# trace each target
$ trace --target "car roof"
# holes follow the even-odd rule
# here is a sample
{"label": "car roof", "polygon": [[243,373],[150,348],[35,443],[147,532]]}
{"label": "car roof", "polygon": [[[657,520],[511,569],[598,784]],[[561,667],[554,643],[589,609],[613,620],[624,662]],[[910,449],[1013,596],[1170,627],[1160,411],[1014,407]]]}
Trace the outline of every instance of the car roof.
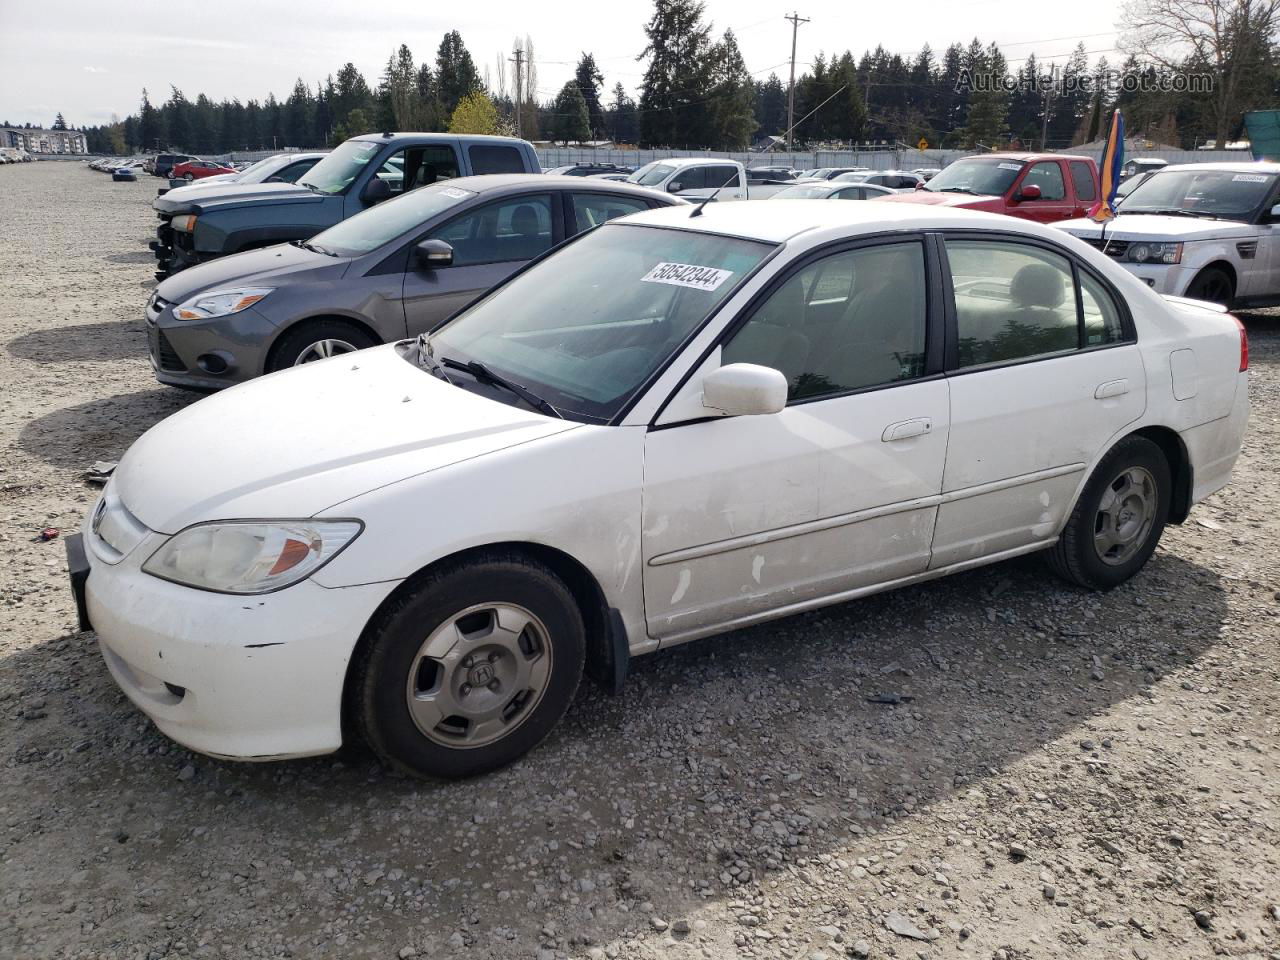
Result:
{"label": "car roof", "polygon": [[455,185],[479,193],[485,194],[506,192],[528,187],[557,191],[575,190],[596,193],[608,193],[662,199],[668,202],[673,198],[668,193],[628,182],[566,177],[537,173],[521,174],[489,174],[438,181],[433,185],[442,186]]}
{"label": "car roof", "polygon": [[1212,172],[1250,173],[1273,174],[1280,173],[1280,163],[1260,162],[1235,162],[1197,163],[1170,165],[1162,168],[1161,172],[1196,170]]}
{"label": "car roof", "polygon": [[1015,160],[1022,162],[1044,160],[1090,160],[1094,158],[1083,155],[1054,153],[1010,152],[1000,152],[964,157],[958,159],[1002,159]]}
{"label": "car roof", "polygon": [[397,143],[403,139],[447,141],[489,142],[510,145],[520,145],[528,142],[514,137],[473,134],[460,134],[433,132],[423,132],[401,131],[402,132],[373,133],[356,136],[349,139],[371,142],[386,143]]}
{"label": "car roof", "polygon": [[620,223],[697,231],[779,244],[805,234],[818,233],[819,239],[851,237],[891,230],[897,231],[960,228],[974,228],[1008,232],[1014,231],[1061,241],[1061,234],[1052,228],[1031,221],[1000,214],[934,205],[868,202],[824,204],[802,199],[775,199],[765,204],[748,201],[709,203],[696,218],[686,206],[662,208],[628,216]]}

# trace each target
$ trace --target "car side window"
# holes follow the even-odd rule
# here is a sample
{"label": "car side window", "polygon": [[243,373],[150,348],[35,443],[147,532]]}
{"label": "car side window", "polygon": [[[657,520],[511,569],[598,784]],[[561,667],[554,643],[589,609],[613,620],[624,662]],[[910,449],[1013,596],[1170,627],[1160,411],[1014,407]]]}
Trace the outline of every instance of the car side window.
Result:
{"label": "car side window", "polygon": [[1038,186],[1041,191],[1041,200],[1063,200],[1066,194],[1064,181],[1060,165],[1055,161],[1043,161],[1033,165],[1027,173],[1023,181],[1023,186],[1032,185]]}
{"label": "car side window", "polygon": [[454,249],[453,266],[528,260],[550,249],[552,242],[552,203],[550,195],[538,194],[517,197],[485,205],[458,217],[434,231],[429,237],[449,243]]}
{"label": "car side window", "polygon": [[1110,295],[1095,279],[1080,270],[1079,275],[1081,291],[1083,343],[1085,347],[1121,342],[1125,338],[1118,308]]}
{"label": "car side window", "polygon": [[672,184],[678,184],[680,191],[705,188],[706,184],[705,167],[689,167],[679,171],[672,180]]}
{"label": "car side window", "polygon": [[915,241],[854,249],[827,256],[798,270],[765,300],[722,348],[722,363],[747,362],[779,369],[788,380],[788,400],[816,398],[919,377],[924,369],[927,306],[924,247]]}
{"label": "car side window", "polygon": [[737,168],[730,166],[705,167],[705,186],[714,189],[722,187],[726,189],[732,189],[740,186]]}
{"label": "car side window", "polygon": [[849,200],[861,200],[866,198],[865,192],[862,188],[854,187],[839,190],[833,194],[834,199]]}
{"label": "car side window", "polygon": [[468,154],[473,174],[478,175],[487,174],[520,173],[527,172],[521,153],[514,147],[502,145],[476,144],[468,147]]}
{"label": "car side window", "polygon": [[1092,169],[1089,163],[1077,161],[1072,161],[1069,165],[1073,184],[1077,198],[1082,201],[1091,201],[1096,199],[1096,188]]}
{"label": "car side window", "polygon": [[282,170],[274,175],[287,182],[295,183],[301,175],[307,172],[318,161],[313,159],[296,162],[287,166]]}
{"label": "car side window", "polygon": [[648,203],[636,197],[620,196],[612,196],[604,194],[585,194],[573,193],[571,199],[574,212],[575,233],[581,233],[609,220],[649,209]]}
{"label": "car side window", "polygon": [[[1044,356],[1077,349],[1082,339],[1072,267],[1066,257],[1030,245],[1006,242],[948,239],[945,246],[954,290],[959,366],[964,368]],[[1095,287],[1095,303],[1099,316],[1110,299],[1096,300],[1101,291]],[[1118,311],[1110,303],[1111,317],[1118,323]]]}

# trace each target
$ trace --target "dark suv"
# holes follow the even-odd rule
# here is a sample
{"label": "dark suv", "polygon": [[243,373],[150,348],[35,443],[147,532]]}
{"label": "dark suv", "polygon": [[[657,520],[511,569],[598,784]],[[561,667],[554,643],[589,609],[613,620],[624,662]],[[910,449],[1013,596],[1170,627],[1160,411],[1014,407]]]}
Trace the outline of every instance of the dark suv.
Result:
{"label": "dark suv", "polygon": [[620,166],[612,163],[581,163],[565,165],[546,170],[547,174],[583,177],[594,176],[600,174],[628,174],[633,172],[633,168]]}
{"label": "dark suv", "polygon": [[164,153],[156,156],[153,162],[151,172],[153,176],[168,178],[173,168],[179,164],[199,159],[193,156],[181,154]]}

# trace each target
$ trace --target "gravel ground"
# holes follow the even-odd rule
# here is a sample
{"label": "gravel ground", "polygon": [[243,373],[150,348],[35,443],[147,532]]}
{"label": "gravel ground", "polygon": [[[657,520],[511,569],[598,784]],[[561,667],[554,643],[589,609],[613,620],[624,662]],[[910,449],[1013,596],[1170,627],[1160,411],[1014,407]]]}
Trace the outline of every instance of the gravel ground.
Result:
{"label": "gravel ground", "polygon": [[1253,422],[1234,485],[1197,508],[1135,581],[1103,597],[1060,586],[1031,558],[701,642],[637,661],[626,691],[611,699],[586,686],[558,732],[529,758],[495,775],[459,784],[429,785],[392,777],[357,748],[320,760],[246,766],[196,756],[161,737],[113,686],[90,635],[77,635],[60,540],[39,542],[41,527],[75,528],[97,494],[80,476],[95,459],[116,459],[142,431],[194,399],[153,382],[140,317],[153,269],[146,249],[156,179],[119,185],[72,162],[0,168],[0,780],[0,955],[6,958],[359,957],[891,957],[1280,958],[1280,648],[1280,478],[1280,320],[1251,314]]}

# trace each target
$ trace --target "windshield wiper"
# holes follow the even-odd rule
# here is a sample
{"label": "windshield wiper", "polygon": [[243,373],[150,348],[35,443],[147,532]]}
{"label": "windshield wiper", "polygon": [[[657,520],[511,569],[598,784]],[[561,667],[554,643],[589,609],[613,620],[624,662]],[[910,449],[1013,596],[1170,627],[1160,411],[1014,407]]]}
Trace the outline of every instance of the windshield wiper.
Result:
{"label": "windshield wiper", "polygon": [[465,371],[480,381],[504,388],[528,404],[541,412],[564,420],[564,415],[546,400],[519,384],[495,373],[479,361],[474,360],[463,362],[444,356],[441,360],[444,366]]}
{"label": "windshield wiper", "polygon": [[[961,187],[944,187],[936,189],[936,192],[952,192],[976,195],[972,189]],[[925,188],[928,189],[934,189],[936,188]]]}
{"label": "windshield wiper", "polygon": [[296,243],[301,248],[323,255],[333,257],[337,257],[336,253],[311,242],[303,240]]}
{"label": "windshield wiper", "polygon": [[1223,218],[1207,212],[1196,212],[1179,208],[1158,208],[1156,209],[1134,209],[1124,211],[1129,215],[1159,215],[1182,216],[1194,218],[1205,218],[1218,220]]}

